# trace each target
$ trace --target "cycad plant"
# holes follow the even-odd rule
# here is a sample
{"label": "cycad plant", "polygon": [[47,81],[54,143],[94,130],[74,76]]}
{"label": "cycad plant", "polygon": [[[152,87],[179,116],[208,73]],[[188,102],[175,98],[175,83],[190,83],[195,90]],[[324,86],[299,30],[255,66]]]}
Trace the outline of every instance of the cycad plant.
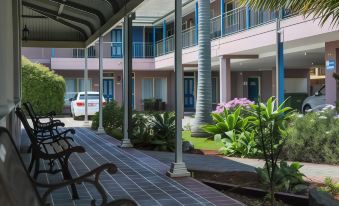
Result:
{"label": "cycad plant", "polygon": [[156,113],[155,113],[151,120],[150,119],[151,125],[152,130],[153,128],[153,136],[151,142],[155,150],[166,151],[174,151],[175,147],[175,114],[172,112],[166,112],[162,114]]}

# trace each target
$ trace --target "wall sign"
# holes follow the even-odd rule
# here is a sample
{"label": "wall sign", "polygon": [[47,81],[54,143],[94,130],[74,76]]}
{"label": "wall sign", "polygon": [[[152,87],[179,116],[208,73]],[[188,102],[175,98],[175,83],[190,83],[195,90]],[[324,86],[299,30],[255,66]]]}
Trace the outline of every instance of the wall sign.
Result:
{"label": "wall sign", "polygon": [[334,70],[335,66],[335,60],[333,59],[328,60],[326,62],[326,66],[327,70]]}

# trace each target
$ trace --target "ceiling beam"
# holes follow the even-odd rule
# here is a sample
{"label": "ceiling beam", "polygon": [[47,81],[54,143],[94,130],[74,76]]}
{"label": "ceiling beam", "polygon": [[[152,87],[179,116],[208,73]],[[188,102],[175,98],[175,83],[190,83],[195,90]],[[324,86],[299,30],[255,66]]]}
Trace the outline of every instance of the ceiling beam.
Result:
{"label": "ceiling beam", "polygon": [[259,55],[238,55],[234,54],[236,55],[225,55],[221,56],[224,58],[235,59],[258,59],[259,57]]}
{"label": "ceiling beam", "polygon": [[22,2],[23,5],[32,9],[33,9],[39,13],[42,13],[51,15],[57,18],[61,18],[76,22],[82,24],[86,26],[90,29],[91,33],[94,33],[96,30],[95,26],[90,22],[84,19],[80,18],[65,14],[62,14],[58,15],[58,11],[54,11],[37,5],[25,1]]}
{"label": "ceiling beam", "polygon": [[22,15],[22,18],[34,18],[32,19],[36,18],[40,19],[39,18],[45,19],[43,18],[48,18],[46,16],[42,16],[38,15],[40,16],[36,15]]}
{"label": "ceiling beam", "polygon": [[29,40],[27,41],[22,41],[22,46],[25,47],[35,47],[52,48],[85,48],[85,46],[84,42],[80,41],[39,41]]}
{"label": "ceiling beam", "polygon": [[199,66],[197,65],[199,64],[182,64],[182,67],[194,67],[194,68]]}
{"label": "ceiling beam", "polygon": [[121,9],[115,14],[102,26],[93,34],[88,39],[86,42],[86,46],[88,46],[94,43],[100,35],[104,35],[106,34],[112,29],[120,23],[124,16],[125,16],[129,13],[135,10],[137,6],[138,6],[145,0],[129,0],[131,1],[127,1],[127,2],[123,9]]}
{"label": "ceiling beam", "polygon": [[49,0],[49,1],[65,5],[66,6],[83,12],[91,14],[97,16],[100,21],[100,23],[102,26],[105,22],[105,16],[99,10],[83,5],[73,2],[69,1],[59,0]]}
{"label": "ceiling beam", "polygon": [[80,32],[80,34],[85,38],[83,39],[87,39],[88,37],[87,33],[80,27],[75,25],[60,18],[58,18],[54,16],[44,12],[38,11],[37,11],[33,9],[33,10],[42,14],[49,18],[62,24],[76,30]]}

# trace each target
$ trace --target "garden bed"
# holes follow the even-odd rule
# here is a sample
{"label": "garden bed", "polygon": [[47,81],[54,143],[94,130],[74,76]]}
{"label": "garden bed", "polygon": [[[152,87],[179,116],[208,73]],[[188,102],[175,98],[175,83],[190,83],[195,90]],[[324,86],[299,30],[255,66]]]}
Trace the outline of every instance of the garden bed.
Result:
{"label": "garden bed", "polygon": [[[244,203],[247,205],[266,205],[264,200],[267,193],[264,186],[259,182],[259,178],[257,174],[252,172],[246,172],[238,171],[234,172],[218,173],[199,171],[193,171],[192,173],[193,177],[216,189],[221,191],[227,195]],[[277,200],[280,201],[280,205],[296,205],[300,206],[304,205],[308,205],[308,198],[307,194],[298,195],[296,194],[278,192],[276,195]]]}

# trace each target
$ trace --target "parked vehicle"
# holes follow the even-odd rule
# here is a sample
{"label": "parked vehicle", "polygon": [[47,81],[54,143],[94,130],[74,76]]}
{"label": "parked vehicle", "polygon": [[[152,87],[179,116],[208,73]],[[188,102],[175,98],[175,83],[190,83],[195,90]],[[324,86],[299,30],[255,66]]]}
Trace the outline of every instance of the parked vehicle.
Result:
{"label": "parked vehicle", "polygon": [[[72,116],[75,120],[76,119],[81,116],[84,116],[85,114],[85,92],[78,92],[74,97],[69,99],[69,100],[71,103],[71,110]],[[88,115],[91,116],[95,114],[95,113],[99,111],[99,92],[88,92]],[[102,95],[103,106],[105,106],[106,105],[106,101]]]}
{"label": "parked vehicle", "polygon": [[302,105],[302,112],[304,113],[308,110],[312,110],[316,108],[322,107],[323,104],[324,106],[326,102],[325,93],[326,95],[325,85],[323,85],[314,95],[307,97],[304,101]]}

